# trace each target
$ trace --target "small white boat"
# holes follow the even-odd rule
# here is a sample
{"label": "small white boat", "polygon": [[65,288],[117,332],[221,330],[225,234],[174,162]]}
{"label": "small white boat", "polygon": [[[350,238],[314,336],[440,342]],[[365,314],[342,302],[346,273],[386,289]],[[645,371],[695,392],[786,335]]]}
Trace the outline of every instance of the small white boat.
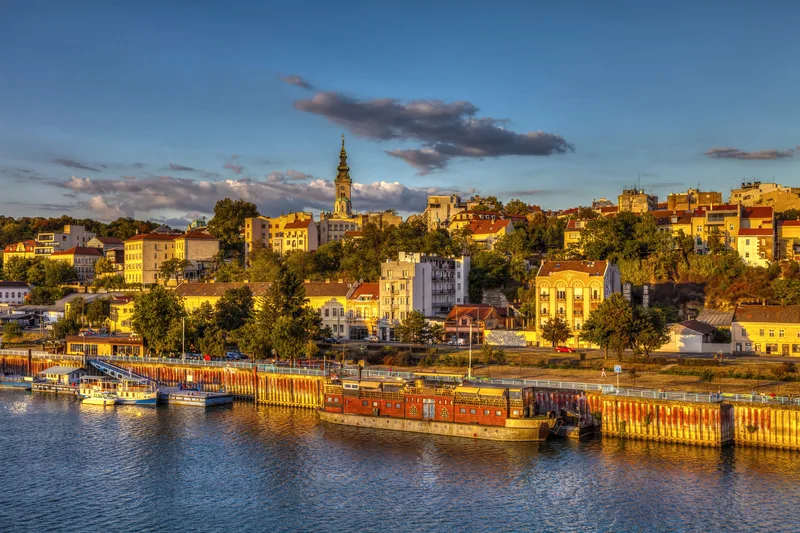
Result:
{"label": "small white boat", "polygon": [[159,392],[152,383],[137,379],[122,379],[116,389],[117,403],[123,404],[156,406],[158,398]]}
{"label": "small white boat", "polygon": [[95,405],[103,405],[101,406],[113,405],[117,403],[117,397],[115,394],[108,392],[95,392],[90,395],[82,400],[82,404]]}

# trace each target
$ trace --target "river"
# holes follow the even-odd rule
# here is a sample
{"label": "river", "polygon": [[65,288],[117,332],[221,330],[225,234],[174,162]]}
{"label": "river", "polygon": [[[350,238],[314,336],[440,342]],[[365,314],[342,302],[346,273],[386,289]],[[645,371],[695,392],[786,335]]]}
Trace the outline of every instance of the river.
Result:
{"label": "river", "polygon": [[0,390],[0,531],[126,532],[255,531],[477,531],[608,532],[797,532],[800,524],[795,514],[800,502],[800,453],[742,448],[723,450],[602,438],[587,442],[501,443],[327,425],[318,421],[313,411],[242,404],[205,410],[189,407],[83,406],[74,398]]}

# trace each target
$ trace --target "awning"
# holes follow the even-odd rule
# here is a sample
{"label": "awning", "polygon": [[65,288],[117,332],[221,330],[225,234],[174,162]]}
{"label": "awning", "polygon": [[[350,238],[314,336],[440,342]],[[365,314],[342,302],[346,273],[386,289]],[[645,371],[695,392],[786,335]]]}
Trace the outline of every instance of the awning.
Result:
{"label": "awning", "polygon": [[381,383],[381,382],[366,381],[363,381],[359,382],[359,388],[362,389],[380,389]]}
{"label": "awning", "polygon": [[455,392],[458,394],[472,394],[476,395],[480,393],[480,388],[478,387],[474,387],[463,386],[459,387],[456,387]]}
{"label": "awning", "polygon": [[503,396],[507,389],[503,388],[481,388],[479,392],[479,396],[492,396],[496,397]]}

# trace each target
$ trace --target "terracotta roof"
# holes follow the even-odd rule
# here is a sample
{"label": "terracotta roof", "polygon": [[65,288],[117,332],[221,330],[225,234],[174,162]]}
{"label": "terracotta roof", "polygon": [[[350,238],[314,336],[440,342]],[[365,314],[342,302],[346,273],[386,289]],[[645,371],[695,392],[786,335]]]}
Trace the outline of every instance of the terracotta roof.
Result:
{"label": "terracotta roof", "polygon": [[[176,294],[185,297],[220,297],[224,294],[226,290],[237,288],[248,285],[253,293],[256,297],[265,295],[271,283],[266,282],[262,283],[257,283],[183,283],[174,289]],[[305,282],[306,297],[345,296],[350,288],[348,283],[340,282]]]}
{"label": "terracotta roof", "polygon": [[718,327],[722,326],[725,327],[730,327],[733,317],[733,312],[715,310],[711,309],[703,309],[699,314],[695,320]]}
{"label": "terracotta roof", "polygon": [[571,271],[583,272],[591,275],[600,276],[604,276],[607,266],[607,261],[554,261],[550,260],[544,262],[536,277],[546,276],[552,273]]}
{"label": "terracotta roof", "polygon": [[364,233],[363,231],[346,231],[344,235],[347,237],[362,237]]}
{"label": "terracotta roof", "polygon": [[702,334],[709,334],[715,331],[716,329],[715,327],[703,322],[696,320],[689,320],[679,323],[679,325],[684,327],[698,332]]}
{"label": "terracotta roof", "polygon": [[95,237],[93,238],[104,244],[123,244],[123,241],[121,239],[114,237]]}
{"label": "terracotta roof", "polygon": [[17,288],[30,288],[29,284],[23,282],[9,281],[4,281],[0,280],[0,288],[12,289]]}
{"label": "terracotta roof", "polygon": [[746,306],[738,306],[734,312],[733,322],[756,322],[779,323],[796,324],[800,323],[800,305],[788,306],[771,306],[750,305]]}
{"label": "terracotta roof", "polygon": [[774,236],[774,230],[770,228],[740,228],[738,235],[741,236]]}
{"label": "terracotta roof", "polygon": [[576,228],[576,222],[574,219],[570,219],[568,222],[566,229],[579,229],[581,228]]}
{"label": "terracotta roof", "polygon": [[569,215],[578,213],[579,209],[580,208],[568,208],[570,209],[562,210],[560,213],[560,215]]}
{"label": "terracotta roof", "polygon": [[779,221],[778,224],[780,226],[800,226],[800,220],[785,220],[783,221]]}
{"label": "terracotta roof", "polygon": [[754,207],[743,207],[742,217],[747,218],[772,218],[774,213],[774,209],[770,206],[758,206]]}
{"label": "terracotta roof", "polygon": [[205,231],[199,230],[194,230],[178,236],[176,238],[198,239],[217,240],[217,238]]}
{"label": "terracotta roof", "polygon": [[[37,245],[35,241],[30,239],[20,242],[25,245],[26,251],[32,252]],[[17,252],[16,248],[21,243],[17,243],[9,244],[4,248],[4,252]]]}
{"label": "terracotta roof", "polygon": [[604,214],[611,213],[618,213],[620,207],[616,206],[605,206],[607,207],[602,207],[600,208],[600,212]]}
{"label": "terracotta roof", "polygon": [[503,220],[472,220],[469,225],[468,229],[474,234],[478,235],[485,234],[495,234],[507,227],[508,227],[511,221],[507,219]]}
{"label": "terracotta roof", "polygon": [[354,300],[358,299],[362,296],[370,296],[372,300],[379,300],[379,283],[362,283],[357,286],[352,294],[349,299]]}
{"label": "terracotta roof", "polygon": [[456,320],[456,317],[470,317],[479,320],[483,320],[490,316],[493,312],[502,317],[506,315],[506,308],[493,306],[489,304],[474,304],[472,305],[457,305],[452,308],[448,314],[447,320]]}
{"label": "terracotta roof", "polygon": [[176,237],[176,235],[149,233],[151,234],[144,234],[136,235],[130,238],[125,241],[126,243],[128,242],[144,240],[159,240],[163,241],[170,240],[174,240]]}
{"label": "terracotta roof", "polygon": [[287,223],[284,227],[285,230],[290,229],[304,229],[309,227],[313,223],[313,219],[305,219],[303,220],[297,220],[293,222]]}
{"label": "terracotta roof", "polygon": [[77,246],[66,250],[53,251],[52,256],[63,255],[77,255],[98,256],[102,256],[102,253],[99,249],[90,247]]}
{"label": "terracotta roof", "polygon": [[668,204],[668,202],[658,202],[657,204],[657,208],[659,209],[663,209],[667,208]]}

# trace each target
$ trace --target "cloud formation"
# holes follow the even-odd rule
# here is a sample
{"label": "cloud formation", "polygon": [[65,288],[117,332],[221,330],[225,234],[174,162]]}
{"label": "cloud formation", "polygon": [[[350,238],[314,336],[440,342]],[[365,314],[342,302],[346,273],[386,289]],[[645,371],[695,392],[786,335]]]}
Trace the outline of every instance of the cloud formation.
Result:
{"label": "cloud formation", "polygon": [[[282,179],[254,180],[247,178],[212,181],[198,181],[170,176],[118,179],[100,179],[73,177],[65,181],[52,180],[48,183],[76,195],[80,199],[78,207],[91,211],[98,219],[111,220],[121,216],[135,216],[139,213],[199,213],[211,215],[215,202],[222,198],[244,199],[255,203],[263,214],[270,215],[303,210],[319,211],[332,209],[335,190],[332,182],[294,171],[295,175],[303,174],[309,177],[302,179],[291,179],[288,172],[271,174]],[[395,209],[402,211],[421,211],[425,206],[428,194],[438,193],[438,188],[409,188],[398,182],[381,181],[368,184],[354,183],[353,188],[353,206],[360,211]]]}
{"label": "cloud formation", "polygon": [[241,165],[238,165],[234,163],[239,157],[238,155],[232,155],[228,161],[223,165],[223,168],[231,170],[237,174],[241,174],[245,167]]}
{"label": "cloud formation", "polygon": [[286,83],[295,86],[308,90],[314,90],[314,86],[301,77],[296,75],[292,75],[280,78]]}
{"label": "cloud formation", "polygon": [[773,160],[793,157],[798,149],[779,150],[772,149],[750,152],[743,151],[735,148],[712,148],[704,154],[713,159],[728,159],[751,160]]}
{"label": "cloud formation", "polygon": [[167,170],[178,171],[194,171],[195,169],[191,167],[185,166],[183,165],[170,163],[167,168]]}
{"label": "cloud formation", "polygon": [[574,146],[559,135],[543,132],[518,133],[508,129],[508,120],[477,116],[479,108],[467,101],[445,102],[441,100],[417,100],[406,102],[390,98],[364,100],[351,97],[335,92],[318,92],[311,99],[294,101],[294,107],[301,111],[322,116],[333,122],[344,126],[358,136],[377,141],[397,140],[421,142],[421,148],[388,150],[387,154],[404,160],[423,174],[446,167],[452,158],[480,158],[512,155],[533,156],[546,156],[574,151]]}
{"label": "cloud formation", "polygon": [[66,167],[97,172],[99,172],[99,169],[88,166],[80,162],[71,159],[61,158],[57,158],[52,160],[52,162]]}

